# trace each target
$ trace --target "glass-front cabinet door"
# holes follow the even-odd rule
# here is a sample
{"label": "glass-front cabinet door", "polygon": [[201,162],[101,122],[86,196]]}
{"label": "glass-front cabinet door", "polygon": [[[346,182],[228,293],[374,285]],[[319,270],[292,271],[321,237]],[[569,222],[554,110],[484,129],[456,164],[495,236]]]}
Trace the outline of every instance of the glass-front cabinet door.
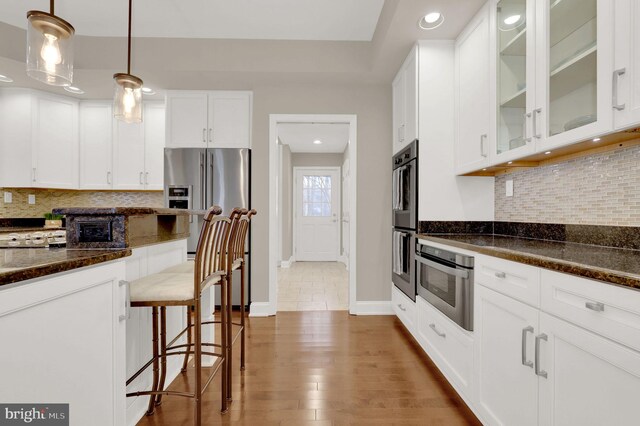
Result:
{"label": "glass-front cabinet door", "polygon": [[536,41],[538,62],[536,89],[536,98],[543,100],[538,102],[534,113],[534,138],[539,138],[537,151],[544,150],[598,136],[612,129],[611,83],[612,43],[613,26],[611,12],[611,0],[538,0],[539,15],[544,16],[544,21],[538,24]]}
{"label": "glass-front cabinet door", "polygon": [[534,30],[535,4],[533,0],[499,0],[496,6],[496,21],[497,62],[496,66],[498,99],[496,153],[498,161],[519,157],[533,151],[531,119],[534,106],[535,62],[532,58],[535,54],[535,37]]}

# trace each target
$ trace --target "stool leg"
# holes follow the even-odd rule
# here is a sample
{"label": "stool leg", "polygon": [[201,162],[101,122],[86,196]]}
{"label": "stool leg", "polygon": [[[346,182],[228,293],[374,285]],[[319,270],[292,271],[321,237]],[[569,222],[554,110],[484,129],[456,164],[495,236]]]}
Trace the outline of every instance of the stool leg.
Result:
{"label": "stool leg", "polygon": [[187,346],[181,371],[182,373],[186,373],[188,365],[189,353],[191,349],[192,337],[192,319],[191,306],[186,306],[187,320]]}
{"label": "stool leg", "polygon": [[245,264],[243,259],[241,267],[241,299],[240,306],[241,318],[240,322],[241,326],[241,350],[240,369],[245,371]]}
{"label": "stool leg", "polygon": [[[158,381],[159,362],[158,345],[158,309],[155,305],[152,308],[152,334],[153,356],[153,378],[152,391],[157,391]],[[150,395],[149,403],[148,408],[146,415],[152,415],[154,411],[154,405],[155,395]]]}
{"label": "stool leg", "polygon": [[194,324],[194,351],[195,373],[195,389],[194,394],[195,398],[194,405],[194,425],[199,426],[201,425],[201,398],[202,394],[201,373],[201,365],[202,361],[201,356],[202,349],[201,342],[201,314],[200,295],[198,294],[195,301]]}
{"label": "stool leg", "polygon": [[[160,309],[160,357],[161,365],[160,378],[159,383],[158,390],[164,390],[166,375],[167,360],[166,351],[166,307],[162,306]],[[155,406],[161,405],[162,396],[161,394],[156,396]]]}
{"label": "stool leg", "polygon": [[227,363],[228,359],[227,342],[228,335],[227,326],[228,328],[227,319],[227,309],[226,305],[227,299],[227,283],[226,276],[222,276],[220,288],[221,288],[220,296],[220,307],[221,311],[220,316],[221,353],[222,354],[221,377],[221,413],[227,413],[228,409],[227,391],[228,387],[227,383],[228,379],[228,374]]}
{"label": "stool leg", "polygon": [[227,382],[227,398],[230,403],[232,400],[232,381],[233,373],[232,375],[233,353],[233,336],[232,313],[232,290],[233,283],[232,276],[233,270],[229,268],[227,287],[227,357],[228,355],[227,368],[228,373]]}

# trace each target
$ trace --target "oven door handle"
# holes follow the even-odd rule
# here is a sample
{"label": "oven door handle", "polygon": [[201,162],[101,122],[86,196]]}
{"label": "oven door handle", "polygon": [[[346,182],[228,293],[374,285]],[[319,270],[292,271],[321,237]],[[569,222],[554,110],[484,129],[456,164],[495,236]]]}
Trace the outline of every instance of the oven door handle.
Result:
{"label": "oven door handle", "polygon": [[420,255],[416,255],[416,260],[421,263],[427,266],[431,267],[444,273],[465,279],[469,279],[469,271],[461,269],[452,268],[422,257]]}

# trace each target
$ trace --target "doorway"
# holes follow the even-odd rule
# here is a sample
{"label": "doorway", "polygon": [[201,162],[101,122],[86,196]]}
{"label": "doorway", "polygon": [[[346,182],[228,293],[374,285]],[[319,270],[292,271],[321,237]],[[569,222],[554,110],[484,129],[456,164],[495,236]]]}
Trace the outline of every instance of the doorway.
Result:
{"label": "doorway", "polygon": [[[269,262],[269,301],[259,306],[252,305],[252,315],[274,315],[278,310],[278,295],[295,286],[306,287],[302,297],[310,302],[321,299],[321,290],[328,298],[326,308],[355,310],[356,273],[355,260],[355,241],[356,223],[350,218],[355,218],[356,172],[355,154],[356,146],[356,117],[352,115],[270,115],[270,147],[269,152],[270,164],[270,219],[269,234],[270,241]],[[298,164],[294,174],[287,138],[281,130],[283,126],[293,127],[303,125],[335,125],[346,129],[346,146],[337,151],[328,151],[340,156],[338,162],[329,166],[320,162]],[[287,210],[281,203],[288,196],[282,185],[288,181],[292,188],[290,212],[300,211],[296,218],[295,237],[283,239]],[[296,247],[290,258],[282,255],[291,245]],[[289,161],[291,174],[287,176],[282,164]],[[295,175],[299,176],[298,191],[293,191]],[[345,199],[349,200],[348,207],[349,215],[344,217]],[[344,166],[347,162],[349,179],[344,179]],[[278,280],[279,272],[284,275],[285,280]],[[344,220],[349,220],[349,227],[344,227]],[[304,154],[310,154],[315,151],[308,150]]]}

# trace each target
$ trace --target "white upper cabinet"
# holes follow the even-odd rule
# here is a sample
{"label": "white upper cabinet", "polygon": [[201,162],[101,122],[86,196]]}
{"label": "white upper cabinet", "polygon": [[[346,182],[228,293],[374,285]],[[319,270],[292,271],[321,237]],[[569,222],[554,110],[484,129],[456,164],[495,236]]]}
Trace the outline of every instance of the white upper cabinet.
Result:
{"label": "white upper cabinet", "polygon": [[28,187],[33,186],[32,155],[32,98],[30,90],[24,89],[5,88],[0,91],[0,187]]}
{"label": "white upper cabinet", "polygon": [[419,50],[416,44],[409,54],[392,83],[393,111],[392,122],[393,120],[393,153],[397,152],[409,143],[418,138],[418,86],[419,70],[418,61]]}
{"label": "white upper cabinet", "polygon": [[162,190],[164,186],[164,158],[165,136],[165,108],[164,103],[146,103],[144,106],[144,127],[145,149],[145,189],[150,190]]}
{"label": "white upper cabinet", "polygon": [[499,103],[497,127],[496,163],[524,157],[535,152],[541,152],[567,145],[609,132],[612,128],[611,98],[612,94],[611,81],[613,29],[611,0],[500,0],[496,4],[497,63],[497,98]]}
{"label": "white upper cabinet", "polygon": [[164,132],[164,125],[165,115],[164,104],[155,102],[145,102],[143,106],[143,122],[131,124],[114,119],[114,178],[113,189],[130,190],[163,190]]}
{"label": "white upper cabinet", "polygon": [[166,143],[168,147],[218,147],[251,148],[252,93],[245,91],[210,91],[206,92],[196,91],[168,91],[166,98]]}
{"label": "white upper cabinet", "polygon": [[456,103],[456,172],[460,174],[486,167],[489,163],[490,149],[489,144],[495,137],[491,120],[491,110],[492,100],[490,88],[492,84],[490,70],[492,53],[491,55],[490,30],[491,26],[489,4],[487,3],[472,20],[465,30],[456,41],[455,67],[456,71],[455,99]]}
{"label": "white upper cabinet", "polygon": [[636,126],[640,123],[640,29],[637,25],[640,14],[640,2],[633,0],[616,0],[614,3],[615,41],[613,81],[613,94],[612,105],[614,116],[614,126],[616,130],[621,130],[629,127]]}
{"label": "white upper cabinet", "polygon": [[112,158],[112,142],[113,124],[112,105],[111,101],[82,101],[80,105],[80,189],[111,189],[113,181]]}

